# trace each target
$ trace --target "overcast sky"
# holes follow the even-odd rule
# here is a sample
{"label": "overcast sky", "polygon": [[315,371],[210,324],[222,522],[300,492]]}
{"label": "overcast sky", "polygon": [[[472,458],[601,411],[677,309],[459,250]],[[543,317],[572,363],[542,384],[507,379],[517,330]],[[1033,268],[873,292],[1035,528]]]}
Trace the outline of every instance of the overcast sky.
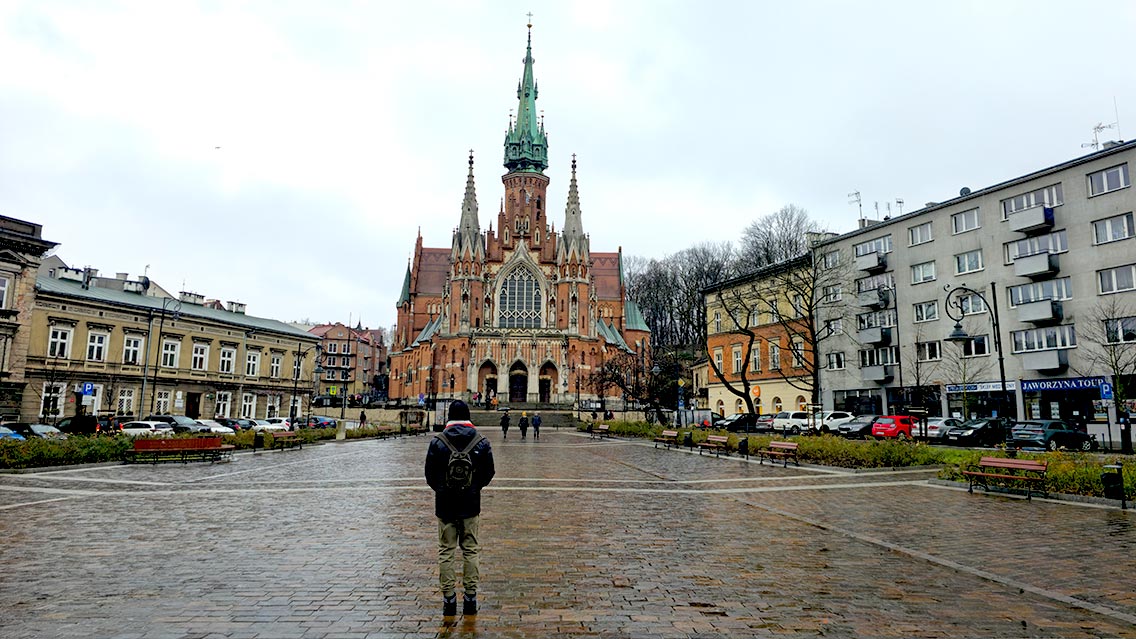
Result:
{"label": "overcast sky", "polygon": [[1131,42],[1136,23],[1134,2],[631,2],[279,2],[0,2],[0,214],[39,223],[68,265],[149,276],[167,289],[247,303],[249,314],[283,320],[341,321],[388,328],[419,227],[426,246],[448,247],[460,216],[469,149],[473,148],[482,230],[495,221],[501,196],[503,139],[524,56],[526,12],[532,11],[534,67],[549,140],[550,218],[562,227],[571,154],[576,153],[584,227],[595,250],[658,258],[700,242],[733,240],[751,220],[793,202],[836,232],[854,229],[858,215],[847,194],[860,191],[867,215],[905,199],[904,212],[1088,153],[1094,124],[1121,122],[1101,140],[1136,134],[1136,91]]}

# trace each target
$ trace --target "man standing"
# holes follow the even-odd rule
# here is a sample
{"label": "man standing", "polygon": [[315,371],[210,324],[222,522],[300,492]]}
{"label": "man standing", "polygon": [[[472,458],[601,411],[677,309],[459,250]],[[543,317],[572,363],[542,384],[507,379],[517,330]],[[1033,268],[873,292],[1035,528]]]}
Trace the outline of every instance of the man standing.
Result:
{"label": "man standing", "polygon": [[503,440],[507,438],[507,434],[510,424],[510,418],[508,410],[505,410],[503,414],[500,419],[500,425],[502,430],[503,436]]}
{"label": "man standing", "polygon": [[534,436],[534,440],[539,440],[540,428],[542,420],[539,414],[534,412],[531,423],[533,430]]}
{"label": "man standing", "polygon": [[425,478],[435,493],[435,514],[439,522],[438,546],[439,579],[443,597],[443,615],[448,616],[456,615],[456,596],[455,551],[460,544],[463,561],[463,615],[477,614],[477,591],[479,580],[479,548],[478,533],[480,509],[480,491],[489,484],[495,473],[491,444],[471,424],[468,405],[459,400],[450,404],[447,423],[443,432],[434,437],[428,449],[425,464]]}

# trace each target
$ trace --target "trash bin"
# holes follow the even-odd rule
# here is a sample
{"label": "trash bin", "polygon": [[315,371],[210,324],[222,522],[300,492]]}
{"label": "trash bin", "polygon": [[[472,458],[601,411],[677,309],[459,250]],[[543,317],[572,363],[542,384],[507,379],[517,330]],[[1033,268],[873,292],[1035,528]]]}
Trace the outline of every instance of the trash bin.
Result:
{"label": "trash bin", "polygon": [[264,432],[259,430],[254,432],[253,441],[253,449],[254,451],[260,448],[264,448]]}
{"label": "trash bin", "polygon": [[1122,465],[1118,464],[1110,464],[1104,466],[1105,471],[1101,475],[1101,480],[1103,487],[1103,491],[1105,499],[1121,500],[1125,499],[1122,470]]}
{"label": "trash bin", "polygon": [[688,432],[684,434],[683,445],[689,448],[693,449],[694,444],[693,440],[693,436],[692,432]]}
{"label": "trash bin", "polygon": [[740,438],[737,443],[738,455],[748,458],[748,438]]}

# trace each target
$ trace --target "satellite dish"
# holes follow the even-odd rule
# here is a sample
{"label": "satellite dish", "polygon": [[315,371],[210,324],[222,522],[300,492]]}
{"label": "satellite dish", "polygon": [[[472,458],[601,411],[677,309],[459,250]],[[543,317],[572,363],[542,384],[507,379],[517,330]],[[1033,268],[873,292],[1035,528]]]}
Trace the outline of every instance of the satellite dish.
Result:
{"label": "satellite dish", "polygon": [[960,196],[965,196],[963,197],[970,195],[972,192],[970,188],[968,187],[962,187],[959,192]]}

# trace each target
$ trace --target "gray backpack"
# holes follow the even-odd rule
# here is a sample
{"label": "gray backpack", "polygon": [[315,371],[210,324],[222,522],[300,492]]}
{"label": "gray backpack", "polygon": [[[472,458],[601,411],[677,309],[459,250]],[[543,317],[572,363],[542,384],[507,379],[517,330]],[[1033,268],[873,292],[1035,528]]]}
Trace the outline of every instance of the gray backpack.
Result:
{"label": "gray backpack", "polygon": [[484,437],[478,432],[466,447],[459,451],[443,432],[436,435],[450,450],[450,456],[447,464],[446,477],[446,488],[453,490],[464,490],[472,487],[474,472],[474,465],[470,454],[474,448]]}

